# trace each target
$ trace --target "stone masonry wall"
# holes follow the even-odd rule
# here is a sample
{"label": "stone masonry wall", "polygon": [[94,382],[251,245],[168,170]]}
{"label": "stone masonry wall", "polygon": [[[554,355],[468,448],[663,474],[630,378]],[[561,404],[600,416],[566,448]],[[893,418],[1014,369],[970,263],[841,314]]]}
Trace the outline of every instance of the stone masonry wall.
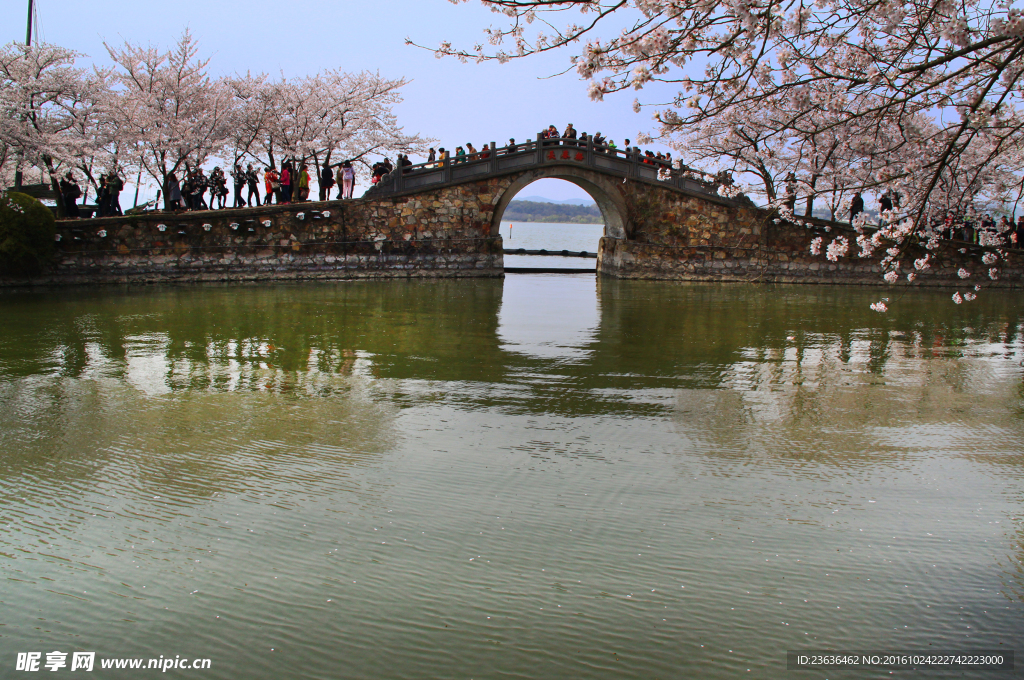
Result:
{"label": "stone masonry wall", "polygon": [[[653,217],[634,227],[627,240],[602,238],[598,256],[598,272],[620,278],[797,283],[842,283],[886,285],[879,265],[885,250],[878,250],[872,258],[860,258],[854,229],[818,220],[810,227],[784,222],[776,223],[770,214],[751,205],[713,203],[706,200],[658,191],[656,196],[646,196],[647,213]],[[982,253],[994,250],[951,240],[932,253],[932,267],[913,282],[914,286],[956,286],[968,290],[976,284],[992,287],[1024,287],[1024,249],[1005,249],[997,264],[997,280],[991,279],[981,260]],[[837,235],[845,236],[850,244],[847,255],[832,263],[824,257],[825,247]],[[901,260],[909,263],[930,251],[915,244]],[[818,236],[823,237],[822,255],[811,255],[811,241]],[[972,273],[970,279],[962,280],[957,273],[961,266]],[[906,284],[905,271],[901,273],[901,283]]]}
{"label": "stone masonry wall", "polygon": [[489,180],[408,196],[182,213],[146,213],[135,216],[58,222],[57,252],[51,267],[33,279],[0,279],[0,286],[254,280],[335,279],[385,277],[491,277],[503,275],[502,240],[489,234],[494,201],[503,188],[501,180]]}

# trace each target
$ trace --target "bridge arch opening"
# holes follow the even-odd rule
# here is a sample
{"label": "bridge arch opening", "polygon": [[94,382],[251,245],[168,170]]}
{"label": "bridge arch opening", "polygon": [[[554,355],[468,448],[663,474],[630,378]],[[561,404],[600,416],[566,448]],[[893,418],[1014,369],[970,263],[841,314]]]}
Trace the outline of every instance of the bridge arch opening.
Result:
{"label": "bridge arch opening", "polygon": [[519,191],[508,204],[500,223],[500,232],[505,250],[505,266],[512,269],[555,269],[592,270],[596,268],[596,256],[604,229],[604,220],[592,196],[574,184],[551,178],[538,180]]}
{"label": "bridge arch opening", "polygon": [[593,199],[601,214],[604,225],[603,235],[615,238],[625,238],[625,208],[622,197],[622,193],[616,185],[620,180],[593,172],[583,168],[554,166],[541,168],[524,174],[513,181],[496,202],[490,232],[493,237],[501,235],[500,228],[509,204],[526,188],[541,179],[554,179],[563,180],[577,186]]}

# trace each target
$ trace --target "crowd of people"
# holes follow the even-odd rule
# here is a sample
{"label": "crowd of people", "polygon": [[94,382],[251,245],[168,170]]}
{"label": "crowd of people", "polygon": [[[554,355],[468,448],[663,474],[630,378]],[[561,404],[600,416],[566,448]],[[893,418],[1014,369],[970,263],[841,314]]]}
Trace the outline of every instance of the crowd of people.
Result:
{"label": "crowd of people", "polygon": [[943,238],[960,240],[982,245],[991,245],[994,237],[1005,243],[1018,248],[1024,247],[1024,215],[1018,217],[1015,225],[1009,216],[1002,216],[997,220],[987,213],[981,216],[955,213],[951,211],[944,216],[932,218],[932,229]]}
{"label": "crowd of people", "polygon": [[[932,216],[930,223],[932,231],[945,239],[965,241],[972,244],[989,245],[994,241],[1010,244],[1018,248],[1024,247],[1024,215],[1018,217],[1015,225],[1010,216],[1002,215],[998,221],[989,213],[981,215],[951,211]],[[899,210],[901,199],[899,192],[886,190],[879,198],[878,210],[880,218],[884,220],[887,213]],[[865,210],[865,204],[861,192],[856,192],[851,202],[850,213],[851,225]],[[787,204],[793,194],[787,181]]]}
{"label": "crowd of people", "polygon": [[[233,197],[232,209],[264,205],[297,203],[309,200],[311,178],[309,164],[285,161],[279,170],[269,166],[260,171],[250,164],[244,169],[237,163],[230,174]],[[181,179],[175,172],[169,173],[164,191],[171,210],[192,211],[226,209],[230,194],[228,176],[219,166],[215,166],[208,176],[201,167],[188,167]],[[355,170],[350,160],[332,165],[324,164],[317,176],[319,187],[319,200],[330,200],[333,187],[338,186],[337,199],[352,199],[356,177]],[[103,217],[123,214],[118,198],[125,184],[115,170],[97,178],[97,201],[95,217]],[[69,171],[60,179],[59,186],[66,217],[73,219],[81,217],[79,201],[83,196],[83,190],[73,172]],[[260,186],[264,192],[261,200]]]}
{"label": "crowd of people", "polygon": [[[264,205],[301,203],[309,200],[312,177],[308,163],[284,161],[279,172],[275,167],[265,167],[262,173],[249,163],[244,170],[238,163],[230,173],[233,192],[233,209]],[[224,209],[229,195],[228,178],[220,167],[215,167],[208,177],[201,168],[188,169],[182,182],[173,172],[169,175],[167,193],[172,210],[191,210]],[[332,188],[339,188],[335,199],[352,199],[355,182],[355,171],[351,161],[347,160],[333,165],[325,163],[316,175],[320,201],[331,200]],[[209,204],[204,198],[209,191]],[[261,201],[260,188],[262,184],[263,196]]]}
{"label": "crowd of people", "polygon": [[[357,174],[351,159],[336,164],[325,164],[312,176],[308,163],[285,161],[279,169],[265,166],[261,172],[249,163],[245,169],[238,163],[228,174],[218,165],[207,175],[201,167],[188,167],[181,178],[174,172],[169,174],[163,191],[167,204],[172,210],[196,211],[228,208],[228,196],[232,196],[231,209],[263,205],[300,203],[309,199],[311,180],[315,178],[319,188],[319,201],[330,200],[333,188],[337,188],[336,199],[352,199]],[[590,142],[598,152],[635,154],[641,163],[657,166],[660,177],[668,178],[687,168],[674,162],[670,153],[643,151],[626,139],[621,152],[614,140],[607,139],[599,132],[593,135],[576,131],[571,122],[561,134],[553,124],[540,133],[540,145],[553,155],[560,146],[563,158],[576,158],[582,151],[573,152],[573,147],[586,147]],[[489,159],[492,153],[507,155],[535,149],[535,141],[519,143],[512,137],[504,148],[494,149],[486,143],[478,149],[471,143],[456,147],[453,153],[443,147],[429,148],[425,168],[441,167],[450,158],[452,163],[465,163]],[[97,216],[122,215],[118,196],[124,185],[117,173],[112,171],[98,179]],[[59,183],[67,217],[79,218],[78,201],[84,194],[73,173],[69,172]],[[387,157],[371,165],[371,182],[374,186],[397,168],[406,173],[414,164],[407,155],[399,153],[395,165]]]}
{"label": "crowd of people", "polygon": [[[621,153],[614,140],[607,139],[600,133],[577,132],[571,122],[561,134],[553,124],[539,133],[537,142],[518,143],[511,137],[505,147],[495,148],[485,143],[478,149],[471,143],[456,147],[453,154],[443,147],[429,148],[423,169],[439,168],[451,158],[452,165],[490,159],[491,154],[506,155],[535,150],[537,144],[553,158],[573,159],[582,160],[581,149],[591,145],[595,151],[635,157],[641,163],[658,167],[659,178],[668,179],[684,171],[710,176],[690,169],[666,152],[643,151],[626,138]],[[311,177],[308,163],[285,161],[279,171],[272,167],[263,168],[262,174],[249,163],[245,169],[238,163],[231,172],[234,208],[305,202],[309,199]],[[188,168],[182,182],[173,172],[169,175],[166,190],[169,204],[173,210],[190,210],[225,209],[229,193],[227,176],[218,165],[206,176],[202,168]],[[988,234],[1020,247],[1024,246],[1024,214],[1015,223],[1005,215],[997,221],[989,214],[979,217],[949,212],[943,217],[933,218],[931,228],[942,237],[986,245]],[[336,164],[325,163],[316,174],[320,201],[330,200],[332,189],[337,188],[336,199],[352,199],[356,176],[352,161],[347,160]],[[119,196],[124,185],[116,170],[98,178],[97,216],[122,215]],[[71,171],[59,183],[68,218],[79,218],[77,202],[83,192]],[[375,185],[397,169],[404,173],[414,165],[407,155],[399,153],[395,165],[386,157],[371,166],[371,184]],[[900,209],[901,195],[896,191],[886,191],[879,198],[879,216]],[[785,180],[786,205],[791,211],[796,209],[796,176],[791,172]],[[866,210],[863,195],[858,191],[851,200],[850,215],[851,224]],[[264,192],[261,204],[260,190],[261,178]],[[720,175],[718,181],[727,183]],[[209,203],[205,197],[209,191]]]}
{"label": "crowd of people", "polygon": [[[620,153],[637,156],[640,163],[657,167],[661,178],[665,179],[676,176],[680,171],[693,171],[678,162],[674,161],[670,152],[643,151],[639,147],[631,146],[631,140],[626,139],[621,153],[614,140],[607,139],[599,132],[592,135],[577,131],[570,122],[561,134],[553,124],[539,133],[539,143],[553,161],[560,152],[560,158],[582,160],[582,150],[592,143],[594,149],[601,153]],[[535,149],[536,141],[517,142],[515,138],[510,138],[506,146],[493,148],[488,144],[481,145],[479,149],[471,142],[455,147],[454,152],[442,147],[428,149],[426,161],[421,164],[421,169],[427,170],[442,167],[449,158],[452,165],[491,159],[491,155],[511,155]],[[407,155],[399,153],[395,163],[386,157],[371,166],[371,184],[376,185],[386,176],[399,168],[405,173],[414,165]]]}
{"label": "crowd of people", "polygon": [[[577,132],[571,122],[561,134],[553,124],[539,133],[539,143],[554,160],[559,152],[555,147],[560,147],[561,158],[582,160],[582,151],[591,143],[596,151],[603,153],[620,153],[616,141],[605,138],[600,132],[590,135],[585,132]],[[443,147],[428,149],[427,158],[420,168],[427,170],[440,167],[450,159],[450,164],[459,164],[490,159],[492,155],[510,155],[535,149],[534,142],[517,142],[515,138],[510,138],[506,146],[492,149],[489,144],[482,144],[479,149],[472,143],[456,146],[452,152]],[[673,160],[671,153],[644,151],[632,145],[630,139],[626,139],[621,153],[628,155],[635,154],[642,164],[657,166],[660,178],[667,179],[682,171],[692,170]],[[376,185],[387,175],[395,171],[396,167],[401,168],[403,173],[414,164],[405,154],[398,154],[396,166],[387,157],[371,166],[371,184]]]}
{"label": "crowd of people", "polygon": [[[560,135],[557,126],[551,125],[540,133],[541,146],[587,147],[591,143],[596,151],[606,153],[618,153],[618,147],[614,140],[606,139],[600,131],[592,135],[585,132],[577,132],[571,122]],[[670,172],[686,169],[680,164],[673,160],[670,152],[656,152],[649,150],[644,151],[632,144],[631,139],[624,139],[623,154],[636,156],[640,163],[657,166]],[[568,158],[564,154],[568,149],[564,149],[562,158]],[[509,141],[511,145],[516,146],[513,139]]]}
{"label": "crowd of people", "polygon": [[[244,208],[275,203],[284,204],[307,200],[309,193],[310,176],[308,165],[303,163],[296,168],[289,160],[282,164],[280,172],[272,167],[265,168],[262,174],[249,163],[244,170],[241,164],[236,164],[230,173],[232,192],[228,187],[228,175],[217,165],[207,177],[202,168],[187,168],[184,178],[180,180],[175,172],[168,176],[166,189],[168,202],[172,210],[183,210],[194,211],[226,208],[229,194],[233,196],[232,208]],[[265,190],[261,200],[260,184]],[[209,191],[209,203],[205,198]]]}
{"label": "crowd of people", "polygon": [[[96,178],[97,184],[97,202],[95,216],[100,217],[123,215],[119,196],[125,184],[117,172],[113,170]],[[81,216],[78,206],[78,200],[84,194],[73,172],[69,171],[59,180],[58,185],[62,200],[65,206],[67,218],[77,218]]]}

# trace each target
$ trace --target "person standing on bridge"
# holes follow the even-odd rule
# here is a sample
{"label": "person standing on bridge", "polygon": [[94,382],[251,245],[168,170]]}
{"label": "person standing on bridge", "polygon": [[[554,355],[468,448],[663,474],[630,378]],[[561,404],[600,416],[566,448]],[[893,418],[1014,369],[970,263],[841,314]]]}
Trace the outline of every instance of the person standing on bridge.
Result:
{"label": "person standing on bridge", "polygon": [[216,165],[209,178],[211,197],[210,206],[212,210],[216,206],[224,210],[226,198],[229,193],[226,186],[226,179],[224,173],[219,166]]}
{"label": "person standing on bridge", "polygon": [[209,181],[201,167],[197,167],[193,177],[193,185],[194,189],[193,196],[193,204],[195,210],[207,210],[208,208],[204,196],[209,185]]}
{"label": "person standing on bridge", "polygon": [[891,211],[893,207],[891,198],[888,190],[882,194],[879,203],[879,210],[882,221],[881,225],[884,225],[885,213]]}
{"label": "person standing on bridge", "polygon": [[319,181],[319,200],[322,201],[329,200],[331,188],[334,186],[334,174],[330,167],[329,163],[325,162],[322,169]]}
{"label": "person standing on bridge", "polygon": [[346,160],[342,166],[342,173],[343,191],[344,198],[348,199],[352,198],[355,179],[355,173],[351,162]]}
{"label": "person standing on bridge", "polygon": [[850,215],[850,221],[852,225],[856,217],[864,211],[864,202],[860,192],[856,192],[851,202]]}
{"label": "person standing on bridge", "polygon": [[107,187],[107,180],[106,176],[101,174],[98,179],[97,194],[97,206],[96,217],[106,217],[109,213],[109,191]]}
{"label": "person standing on bridge", "polygon": [[790,212],[794,212],[797,198],[797,182],[795,173],[789,172],[786,178],[786,198],[785,205]]}
{"label": "person standing on bridge", "polygon": [[111,170],[107,178],[107,186],[109,193],[109,215],[123,215],[119,200],[119,195],[123,188],[123,182],[115,169]]}
{"label": "person standing on bridge", "polygon": [[245,206],[245,202],[242,198],[242,190],[246,182],[245,173],[239,163],[235,163],[233,173],[232,171],[234,191],[234,208],[240,208]]}
{"label": "person standing on bridge", "polygon": [[282,192],[281,188],[280,175],[277,170],[273,168],[269,168],[266,172],[266,174],[269,178],[270,187],[274,197],[274,201],[278,204],[282,204]]}
{"label": "person standing on bridge", "polygon": [[255,196],[255,206],[259,208],[260,202],[260,198],[258,190],[258,176],[251,163],[248,165],[245,177],[248,189],[248,194],[246,203],[248,207],[252,207],[253,196]]}
{"label": "person standing on bridge", "polygon": [[78,219],[80,215],[78,208],[77,201],[82,195],[81,189],[72,172],[70,170],[65,176],[65,178],[60,180],[59,185],[61,195],[64,206],[65,216],[70,219]]}
{"label": "person standing on bridge", "polygon": [[298,202],[303,202],[307,200],[309,195],[309,190],[310,176],[308,172],[308,164],[303,163],[298,174]]}
{"label": "person standing on bridge", "polygon": [[284,204],[290,204],[292,199],[292,170],[290,160],[283,163],[280,177],[281,195]]}
{"label": "person standing on bridge", "polygon": [[175,211],[181,208],[182,194],[180,184],[174,172],[171,172],[168,176],[165,191],[165,196],[169,205],[171,210]]}
{"label": "person standing on bridge", "polygon": [[195,183],[194,182],[194,172],[190,169],[186,168],[186,172],[181,187],[182,200],[184,209],[188,211],[195,210],[193,196]]}
{"label": "person standing on bridge", "polygon": [[575,141],[577,138],[577,133],[574,128],[572,123],[569,123],[566,128],[562,136],[564,139],[568,140],[564,142],[566,146],[571,146],[575,145]]}
{"label": "person standing on bridge", "polygon": [[264,186],[265,192],[263,204],[266,205],[271,205],[274,193],[274,188],[275,174],[272,168],[265,168],[264,175]]}

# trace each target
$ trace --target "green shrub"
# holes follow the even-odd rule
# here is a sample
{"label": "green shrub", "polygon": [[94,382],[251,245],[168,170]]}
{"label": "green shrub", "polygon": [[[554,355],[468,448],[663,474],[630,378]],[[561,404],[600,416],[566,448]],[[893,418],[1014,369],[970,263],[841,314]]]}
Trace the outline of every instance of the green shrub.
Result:
{"label": "green shrub", "polygon": [[0,275],[13,276],[28,276],[39,273],[48,262],[52,259],[56,233],[54,216],[49,209],[37,200],[25,194],[14,192],[0,192]]}

